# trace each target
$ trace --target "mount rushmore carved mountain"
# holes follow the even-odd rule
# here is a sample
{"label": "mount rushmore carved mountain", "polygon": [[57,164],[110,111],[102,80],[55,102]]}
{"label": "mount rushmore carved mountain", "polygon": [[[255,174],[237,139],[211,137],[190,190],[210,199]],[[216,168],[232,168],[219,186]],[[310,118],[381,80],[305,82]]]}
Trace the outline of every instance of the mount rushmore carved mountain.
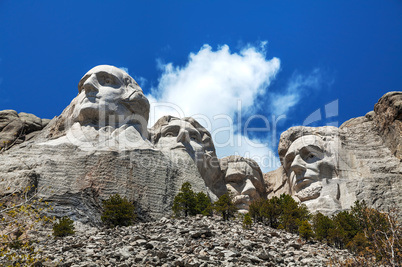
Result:
{"label": "mount rushmore carved mountain", "polygon": [[364,200],[371,206],[382,209],[402,205],[401,135],[402,131],[402,92],[391,92],[384,95],[366,116],[349,120],[340,127],[293,127],[281,134],[278,151],[282,166],[278,169],[263,175],[256,161],[233,155],[222,159],[217,158],[211,134],[193,118],[177,118],[164,115],[148,130],[149,102],[135,80],[122,70],[112,66],[102,65],[91,69],[78,83],[78,94],[59,116],[49,121],[30,114],[8,110],[0,111],[0,195],[23,190],[30,185],[35,185],[41,197],[50,202],[54,208],[52,215],[61,216],[67,215],[75,220],[96,224],[100,222],[101,202],[111,195],[117,193],[136,203],[137,212],[145,219],[150,218],[154,219],[170,214],[174,197],[183,183],[189,181],[195,191],[205,192],[212,200],[229,191],[233,193],[236,204],[241,212],[246,212],[251,201],[258,198],[268,198],[284,193],[291,194],[297,201],[305,203],[311,211],[331,214],[348,208],[357,200]]}

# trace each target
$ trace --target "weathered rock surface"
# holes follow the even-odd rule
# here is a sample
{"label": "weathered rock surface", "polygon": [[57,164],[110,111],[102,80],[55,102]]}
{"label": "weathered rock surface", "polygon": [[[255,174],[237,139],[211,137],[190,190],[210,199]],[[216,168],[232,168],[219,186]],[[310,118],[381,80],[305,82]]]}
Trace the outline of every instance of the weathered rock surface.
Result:
{"label": "weathered rock surface", "polygon": [[[268,198],[285,193],[290,194],[306,204],[313,212],[320,211],[327,214],[332,214],[340,210],[348,209],[357,200],[365,200],[368,205],[381,210],[402,206],[402,168],[400,155],[401,151],[401,129],[402,92],[391,92],[383,96],[375,106],[375,112],[370,112],[363,117],[354,118],[344,123],[338,128],[327,126],[315,128],[307,127],[293,127],[282,133],[278,149],[282,165],[279,169],[264,175],[267,186]],[[304,190],[305,199],[296,197]],[[304,181],[310,179],[314,180],[313,184]],[[297,185],[303,189],[298,190]]]}
{"label": "weathered rock surface", "polygon": [[[96,224],[100,222],[101,202],[113,194],[118,194],[136,203],[137,211],[143,219],[156,218],[170,214],[173,199],[184,182],[190,182],[196,192],[205,192],[213,198],[217,198],[208,189],[191,154],[185,151],[179,157],[175,157],[156,148],[148,139],[147,121],[149,116],[149,103],[138,84],[125,72],[113,66],[102,65],[94,68],[84,75],[78,85],[78,94],[59,116],[50,121],[45,129],[38,131],[46,122],[31,114],[22,113],[18,114],[14,111],[3,111],[0,115],[0,130],[4,139],[17,144],[0,154],[0,195],[22,191],[28,186],[34,185],[39,191],[38,195],[51,203],[54,208],[53,215],[58,217],[67,215],[74,220]],[[13,141],[32,131],[38,134],[22,143]],[[204,139],[193,143],[202,149]],[[189,137],[179,143],[188,144]]]}
{"label": "weathered rock surface", "polygon": [[402,160],[402,92],[389,92],[382,97],[374,107],[374,111],[375,113],[373,117],[374,122],[380,134],[388,148],[390,149],[393,155]]}
{"label": "weathered rock surface", "polygon": [[163,218],[156,222],[138,224],[133,226],[110,229],[85,228],[75,235],[61,239],[43,238],[36,246],[43,256],[49,259],[42,264],[46,266],[203,266],[326,266],[330,259],[346,259],[352,256],[345,250],[338,250],[321,243],[301,241],[298,236],[261,225],[254,225],[252,229],[246,231],[237,220],[225,222],[219,217],[206,217],[199,216],[186,219],[171,219]]}
{"label": "weathered rock surface", "polygon": [[0,148],[8,148],[15,144],[23,143],[22,142],[31,138],[41,130],[48,124],[50,120],[46,119],[41,119],[36,116],[32,114],[22,112],[18,114],[15,110],[4,110],[0,112]]}

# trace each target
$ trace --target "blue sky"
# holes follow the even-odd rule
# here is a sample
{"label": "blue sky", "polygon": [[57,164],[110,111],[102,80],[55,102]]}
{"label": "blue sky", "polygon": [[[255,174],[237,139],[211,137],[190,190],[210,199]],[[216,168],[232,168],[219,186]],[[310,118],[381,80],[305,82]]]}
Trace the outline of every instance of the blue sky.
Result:
{"label": "blue sky", "polygon": [[[313,112],[312,126],[339,124],[353,117],[361,116],[372,109],[377,100],[386,92],[402,90],[402,0],[328,1],[121,1],[22,1],[1,0],[0,8],[0,110],[9,109],[31,113],[43,118],[51,118],[60,114],[76,95],[78,81],[91,68],[100,64],[108,64],[126,68],[142,87],[149,99],[158,103],[171,102],[180,107],[186,116],[201,115],[213,121],[209,128],[216,133],[218,156],[236,153],[247,156],[259,155],[260,159],[265,155],[277,163],[276,148],[279,134],[290,126],[303,124]],[[253,144],[262,144],[258,148],[250,144],[226,142],[227,134],[221,127],[227,127],[224,117],[212,118],[223,113],[234,120],[232,136],[237,140],[254,140]],[[256,115],[249,124],[254,128],[265,127],[267,118],[270,130],[244,132],[244,126],[251,115]],[[155,111],[154,116],[159,116],[164,110]],[[262,166],[265,171],[276,166]]]}

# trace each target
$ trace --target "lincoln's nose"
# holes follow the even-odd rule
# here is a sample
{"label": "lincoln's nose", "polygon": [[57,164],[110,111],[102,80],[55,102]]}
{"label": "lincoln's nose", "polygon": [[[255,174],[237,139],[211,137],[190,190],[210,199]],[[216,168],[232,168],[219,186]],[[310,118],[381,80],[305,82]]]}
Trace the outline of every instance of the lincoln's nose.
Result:
{"label": "lincoln's nose", "polygon": [[188,143],[190,142],[189,134],[187,130],[185,129],[180,129],[179,133],[177,137],[177,142]]}

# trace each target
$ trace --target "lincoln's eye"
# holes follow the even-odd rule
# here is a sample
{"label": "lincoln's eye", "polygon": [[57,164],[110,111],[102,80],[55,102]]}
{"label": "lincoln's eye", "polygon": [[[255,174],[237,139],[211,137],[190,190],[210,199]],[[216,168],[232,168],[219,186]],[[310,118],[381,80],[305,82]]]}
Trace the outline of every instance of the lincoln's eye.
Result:
{"label": "lincoln's eye", "polygon": [[174,134],[172,132],[168,132],[164,134],[164,137],[174,137]]}
{"label": "lincoln's eye", "polygon": [[190,139],[194,141],[198,141],[198,136],[196,134],[192,134],[190,137]]}

